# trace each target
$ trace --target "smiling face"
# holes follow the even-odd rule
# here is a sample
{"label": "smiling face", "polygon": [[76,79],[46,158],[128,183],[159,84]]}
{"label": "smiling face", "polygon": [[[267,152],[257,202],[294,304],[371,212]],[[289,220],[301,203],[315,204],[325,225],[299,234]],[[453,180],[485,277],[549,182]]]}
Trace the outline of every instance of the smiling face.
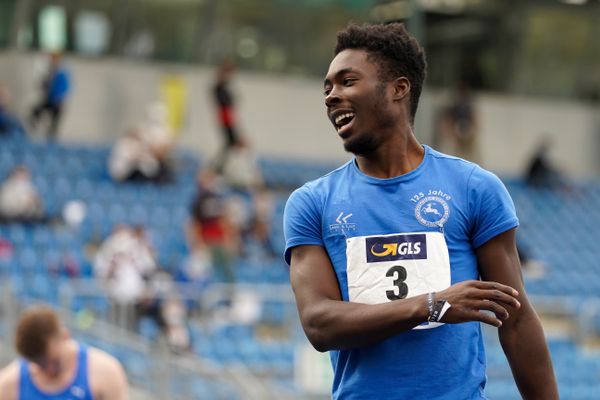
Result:
{"label": "smiling face", "polygon": [[392,83],[380,81],[378,67],[368,59],[368,54],[365,50],[353,49],[348,49],[339,53],[331,63],[324,84],[325,102],[328,116],[342,140],[346,151],[359,155],[367,155],[378,149],[390,135],[397,124],[399,116],[399,108],[391,99]]}

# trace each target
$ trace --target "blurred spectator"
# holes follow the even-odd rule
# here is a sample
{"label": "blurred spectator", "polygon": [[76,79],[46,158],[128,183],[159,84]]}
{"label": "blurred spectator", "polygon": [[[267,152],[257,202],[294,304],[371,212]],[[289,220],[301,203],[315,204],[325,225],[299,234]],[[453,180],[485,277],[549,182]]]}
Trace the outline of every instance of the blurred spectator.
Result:
{"label": "blurred spectator", "polygon": [[264,186],[263,186],[253,193],[252,201],[253,213],[255,218],[259,219],[268,225],[272,224],[273,215],[274,211],[274,202],[273,197],[270,191]]}
{"label": "blurred spectator", "polygon": [[253,193],[252,202],[252,218],[249,225],[249,229],[243,241],[244,245],[244,256],[249,259],[258,263],[267,259],[274,259],[277,255],[271,239],[271,232],[273,213],[273,199],[270,192],[264,187],[263,187]]}
{"label": "blurred spectator", "polygon": [[240,233],[226,209],[226,197],[219,177],[213,170],[206,169],[199,171],[197,179],[198,192],[191,206],[192,219],[188,232],[188,238],[192,252],[196,249],[208,248],[215,268],[220,271],[227,282],[234,282],[233,263],[234,257],[239,253]]}
{"label": "blurred spectator", "polygon": [[174,145],[172,132],[167,123],[167,110],[163,103],[155,102],[148,106],[146,118],[136,128],[117,140],[109,158],[109,172],[112,178],[117,181],[153,181],[161,183],[169,181],[172,177],[170,157]]}
{"label": "blurred spectator", "polygon": [[0,137],[9,136],[21,137],[25,135],[25,131],[20,121],[10,110],[10,97],[9,92],[5,85],[0,82]]}
{"label": "blurred spectator", "polygon": [[272,260],[277,256],[271,238],[271,227],[265,221],[255,217],[251,222],[250,229],[244,240],[244,257],[252,261],[253,263],[258,264],[267,260]]}
{"label": "blurred spectator", "polygon": [[228,228],[229,239],[233,245],[232,250],[237,256],[241,252],[243,245],[243,234],[249,230],[252,217],[252,211],[250,207],[248,196],[233,192],[225,198],[224,207],[224,217]]}
{"label": "blurred spectator", "polygon": [[158,268],[150,245],[145,236],[143,228],[139,227],[135,229],[125,226],[119,226],[113,232],[101,245],[96,255],[93,268],[96,277],[103,281],[113,302],[116,319],[119,325],[133,329],[135,320],[135,305],[140,301],[145,290],[145,280]]}
{"label": "blurred spectator", "polygon": [[264,185],[264,180],[255,155],[250,148],[248,144],[241,136],[234,145],[229,150],[225,159],[223,167],[223,176],[226,182],[231,186],[236,189],[244,191],[251,191]]}
{"label": "blurred spectator", "polygon": [[235,73],[235,65],[229,61],[225,61],[217,68],[216,75],[216,83],[213,89],[213,95],[217,112],[217,118],[223,137],[224,143],[223,148],[216,164],[217,171],[221,172],[224,167],[226,159],[230,151],[239,139],[239,134],[235,116],[235,101],[229,85]]}
{"label": "blurred spectator", "polygon": [[45,219],[43,204],[38,192],[33,183],[30,171],[24,166],[16,166],[11,172],[0,188],[0,220],[9,221],[32,222],[30,223],[43,222]]}
{"label": "blurred spectator", "polygon": [[43,96],[38,105],[34,107],[31,117],[31,124],[34,129],[41,116],[47,112],[51,119],[47,135],[49,139],[55,139],[66,99],[70,89],[70,76],[68,72],[61,62],[61,57],[59,53],[51,53],[49,56],[49,70],[42,86]]}
{"label": "blurred spectator", "polygon": [[61,277],[76,278],[81,277],[82,273],[82,266],[76,257],[72,254],[64,253],[59,256],[47,261],[46,264],[48,270],[50,274],[56,277]]}
{"label": "blurred spectator", "polygon": [[158,162],[147,152],[140,134],[136,130],[132,130],[117,140],[111,152],[108,163],[109,171],[112,178],[116,181],[139,180],[150,179],[158,170]]}
{"label": "blurred spectator", "polygon": [[[188,285],[193,289],[196,294],[199,294],[207,288],[214,280],[214,270],[210,248],[205,245],[196,244],[195,247],[191,248],[189,253],[182,261],[177,270],[177,281]],[[191,311],[201,311],[201,304],[196,295],[195,298],[186,300],[186,307]]]}
{"label": "blurred spectator", "polygon": [[552,140],[548,137],[544,137],[532,156],[526,171],[525,178],[526,183],[530,186],[538,188],[555,189],[563,189],[570,190],[569,186],[559,170],[554,167],[549,159],[549,152],[552,145]]}
{"label": "blurred spectator", "polygon": [[182,300],[174,296],[163,300],[161,307],[161,311],[164,322],[164,330],[167,340],[167,342],[172,350],[178,353],[180,353],[191,350],[191,338],[188,326],[187,315],[187,310],[183,301]]}
{"label": "blurred spectator", "polygon": [[196,245],[191,251],[188,257],[183,262],[179,271],[181,275],[179,277],[181,281],[193,283],[198,289],[202,289],[209,284],[212,278],[213,270],[212,260],[210,252],[206,246]]}
{"label": "blurred spectator", "polygon": [[448,147],[447,152],[461,158],[475,162],[478,162],[477,140],[478,130],[478,123],[472,95],[471,89],[466,82],[461,81],[458,85],[451,103],[443,112],[441,121],[440,132],[442,139],[448,141]]}
{"label": "blurred spectator", "polygon": [[171,349],[176,352],[182,352],[190,350],[191,346],[191,338],[189,334],[188,325],[187,310],[184,301],[180,298],[180,294],[170,274],[164,271],[156,271],[150,276],[148,289],[142,297],[138,305],[138,316],[147,316],[153,319],[163,332]]}

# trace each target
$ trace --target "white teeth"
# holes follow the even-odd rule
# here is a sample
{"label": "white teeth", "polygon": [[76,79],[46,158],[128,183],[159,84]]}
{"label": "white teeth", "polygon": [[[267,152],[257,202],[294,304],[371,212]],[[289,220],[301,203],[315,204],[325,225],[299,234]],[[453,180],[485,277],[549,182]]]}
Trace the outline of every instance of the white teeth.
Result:
{"label": "white teeth", "polygon": [[345,118],[349,118],[354,116],[354,113],[346,113],[341,115],[340,115],[335,118],[335,123],[338,124],[339,124],[341,120]]}

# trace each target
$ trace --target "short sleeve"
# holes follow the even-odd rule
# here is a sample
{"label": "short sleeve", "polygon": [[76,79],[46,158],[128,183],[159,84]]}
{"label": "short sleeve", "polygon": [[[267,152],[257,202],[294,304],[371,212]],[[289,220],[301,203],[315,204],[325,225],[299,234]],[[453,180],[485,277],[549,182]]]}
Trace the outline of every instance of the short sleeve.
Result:
{"label": "short sleeve", "polygon": [[518,226],[519,222],[516,213],[514,204],[506,188],[499,178],[494,174],[479,167],[475,167],[469,179],[468,186],[468,198],[471,222],[471,241],[474,248],[479,247],[494,237]]}
{"label": "short sleeve", "polygon": [[301,245],[323,245],[321,230],[321,216],[311,192],[307,186],[303,186],[292,193],[286,204],[283,221],[284,234],[286,243],[284,257],[289,266],[291,259],[291,248]]}

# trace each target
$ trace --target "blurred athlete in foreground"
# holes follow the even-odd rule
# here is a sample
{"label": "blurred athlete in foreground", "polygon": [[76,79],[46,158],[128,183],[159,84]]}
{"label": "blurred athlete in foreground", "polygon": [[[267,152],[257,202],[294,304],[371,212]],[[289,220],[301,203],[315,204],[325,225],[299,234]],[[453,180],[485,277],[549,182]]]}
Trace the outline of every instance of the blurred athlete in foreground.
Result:
{"label": "blurred athlete in foreground", "polygon": [[285,209],[286,260],[291,266],[290,275],[303,327],[311,343],[318,351],[330,351],[334,372],[333,399],[445,399],[452,400],[485,399],[486,365],[480,321],[496,327],[519,390],[525,399],[558,399],[557,387],[541,324],[525,293],[515,243],[515,233],[518,222],[510,195],[496,176],[471,162],[448,156],[418,142],[413,133],[414,117],[427,70],[423,50],[402,24],[351,26],[339,33],[335,54],[324,82],[326,112],[347,151],[356,157],[331,173],[296,190],[289,199]]}
{"label": "blurred athlete in foreground", "polygon": [[103,351],[82,345],[71,338],[67,329],[63,326],[55,312],[45,307],[34,307],[25,312],[18,322],[15,334],[15,342],[16,348],[22,359],[15,361],[0,371],[0,400],[128,400],[128,384],[122,367],[116,359]]}

